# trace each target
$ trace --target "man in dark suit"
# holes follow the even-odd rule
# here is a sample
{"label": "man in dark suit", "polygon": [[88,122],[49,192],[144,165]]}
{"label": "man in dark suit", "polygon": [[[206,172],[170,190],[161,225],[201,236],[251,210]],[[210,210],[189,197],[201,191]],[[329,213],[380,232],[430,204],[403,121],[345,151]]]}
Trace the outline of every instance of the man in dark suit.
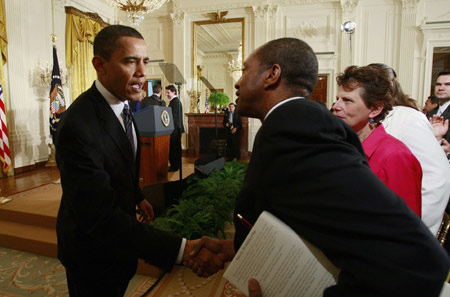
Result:
{"label": "man in dark suit", "polygon": [[181,167],[182,158],[182,154],[181,135],[185,132],[184,128],[183,119],[183,110],[181,102],[177,95],[177,91],[174,85],[170,85],[165,88],[167,96],[170,101],[169,106],[172,110],[172,114],[174,125],[174,130],[170,136],[169,161],[170,164],[169,171],[178,171]]}
{"label": "man in dark suit", "polygon": [[[146,65],[149,61],[146,45],[141,34],[132,28],[119,25],[105,27],[94,39],[94,57],[92,62],[99,77],[91,88],[78,97],[66,112],[58,127],[56,142],[56,157],[61,176],[63,193],[57,219],[58,257],[66,269],[70,296],[123,296],[129,281],[136,272],[138,257],[165,270],[170,270],[174,264],[189,259],[189,254],[195,241],[186,240],[157,229],[149,225],[153,217],[153,209],[144,197],[138,183],[140,152],[139,135],[129,110],[128,100],[136,101],[140,99],[143,85],[146,79]],[[203,249],[203,257],[198,261],[207,268],[204,275],[214,272],[221,267],[219,258]],[[136,218],[136,205],[142,214],[140,223]]]}
{"label": "man in dark suit", "polygon": [[[236,200],[234,249],[238,250],[250,230],[237,217],[238,213],[253,225],[263,210],[269,211],[287,224],[302,237],[318,247],[336,267],[341,269],[337,284],[326,289],[322,296],[356,297],[365,296],[395,296],[438,297],[449,272],[450,262],[445,252],[434,237],[416,215],[410,211],[402,199],[385,186],[370,170],[361,145],[355,132],[346,124],[323,107],[307,98],[313,91],[318,76],[318,63],[312,49],[303,41],[293,38],[282,38],[267,43],[253,52],[245,61],[242,76],[236,84],[237,112],[244,116],[260,119],[262,124],[255,138],[251,158],[242,188]],[[255,282],[250,284],[254,294]]]}
{"label": "man in dark suit", "polygon": [[153,90],[153,94],[149,97],[144,98],[141,103],[141,109],[143,109],[150,106],[161,106],[165,107],[166,105],[165,101],[161,99],[162,89],[161,85],[159,84],[154,84],[152,90]]}
{"label": "man in dark suit", "polygon": [[227,136],[227,157],[231,160],[235,158],[239,160],[239,141],[240,133],[242,126],[242,120],[239,114],[235,110],[235,104],[230,102],[228,112],[225,112],[223,122],[223,126],[225,127]]}
{"label": "man in dark suit", "polygon": [[[436,82],[434,92],[434,96],[439,100],[439,104],[437,107],[427,114],[427,117],[432,117],[433,115],[442,116],[444,120],[450,119],[450,71],[444,71],[439,73]],[[447,141],[450,141],[450,133],[448,131],[444,137]]]}
{"label": "man in dark suit", "polygon": [[427,100],[426,100],[422,109],[422,112],[428,116],[426,117],[430,117],[433,115],[432,112],[435,109],[439,106],[439,100],[434,96],[428,96]]}

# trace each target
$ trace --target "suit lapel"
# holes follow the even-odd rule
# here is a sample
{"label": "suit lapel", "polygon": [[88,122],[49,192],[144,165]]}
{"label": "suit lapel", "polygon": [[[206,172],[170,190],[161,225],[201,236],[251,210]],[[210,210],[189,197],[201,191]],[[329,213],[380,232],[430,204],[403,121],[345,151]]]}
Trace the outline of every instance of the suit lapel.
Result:
{"label": "suit lapel", "polygon": [[136,135],[137,141],[136,155],[135,162],[136,175],[139,176],[140,168],[140,160],[141,148],[140,135],[138,129],[138,127],[133,114],[132,115],[132,120],[134,127]]}
{"label": "suit lapel", "polygon": [[[134,155],[132,149],[125,132],[122,126],[118,120],[111,108],[106,101],[94,86],[91,90],[93,91],[93,98],[97,107],[97,112],[99,117],[102,121],[104,129],[107,135],[111,137],[118,147],[124,158],[129,165],[130,170],[135,177],[136,173],[136,169]],[[138,142],[138,148],[139,146],[139,140]]]}
{"label": "suit lapel", "polygon": [[450,117],[450,104],[441,115],[442,117],[443,115],[444,119],[449,119]]}

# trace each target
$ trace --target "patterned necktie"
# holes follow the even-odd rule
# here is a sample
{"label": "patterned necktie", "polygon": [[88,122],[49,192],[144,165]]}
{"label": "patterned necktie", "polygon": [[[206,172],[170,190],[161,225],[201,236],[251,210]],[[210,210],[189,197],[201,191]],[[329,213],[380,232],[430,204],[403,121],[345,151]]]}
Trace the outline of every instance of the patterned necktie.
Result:
{"label": "patterned necktie", "polygon": [[125,132],[126,130],[127,137],[131,145],[131,146],[133,153],[135,152],[135,148],[132,127],[132,122],[131,113],[127,104],[124,104],[123,112],[124,118]]}

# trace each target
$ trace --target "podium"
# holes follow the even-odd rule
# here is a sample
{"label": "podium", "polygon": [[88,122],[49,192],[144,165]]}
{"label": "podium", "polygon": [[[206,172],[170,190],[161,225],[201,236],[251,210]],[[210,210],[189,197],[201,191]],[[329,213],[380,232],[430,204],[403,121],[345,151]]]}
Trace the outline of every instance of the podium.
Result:
{"label": "podium", "polygon": [[170,135],[174,129],[171,107],[151,106],[135,113],[134,116],[140,136],[141,144],[140,173],[139,181],[141,188],[158,182],[167,177],[168,171],[168,165],[170,141]]}

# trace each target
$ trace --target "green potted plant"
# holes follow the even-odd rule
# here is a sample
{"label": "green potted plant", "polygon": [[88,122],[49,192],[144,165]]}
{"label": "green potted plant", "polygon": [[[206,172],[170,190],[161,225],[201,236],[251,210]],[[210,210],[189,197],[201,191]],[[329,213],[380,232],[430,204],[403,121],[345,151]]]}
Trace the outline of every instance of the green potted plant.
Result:
{"label": "green potted plant", "polygon": [[177,203],[166,209],[162,215],[154,220],[152,224],[156,227],[170,233],[189,239],[199,238],[204,235],[212,237],[217,237],[226,238],[225,225],[233,222],[233,217],[232,215],[236,198],[242,186],[247,168],[249,163],[234,161],[226,162],[223,169],[212,173],[207,178],[201,178],[193,176],[188,178],[188,186],[183,192]]}
{"label": "green potted plant", "polygon": [[222,109],[220,108],[227,106],[230,101],[229,97],[225,94],[222,92],[218,91],[217,94],[217,101],[216,99],[216,95],[215,93],[211,93],[208,99],[210,104],[211,104],[211,107],[218,106],[218,111]]}

